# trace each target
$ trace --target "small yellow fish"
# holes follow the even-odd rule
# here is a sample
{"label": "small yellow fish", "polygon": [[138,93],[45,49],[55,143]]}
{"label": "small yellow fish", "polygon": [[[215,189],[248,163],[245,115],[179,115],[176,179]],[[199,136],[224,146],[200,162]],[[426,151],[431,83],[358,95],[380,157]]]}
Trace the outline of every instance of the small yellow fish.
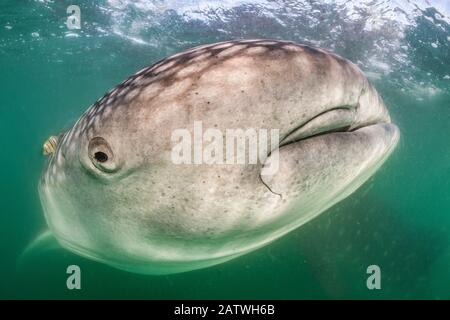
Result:
{"label": "small yellow fish", "polygon": [[43,147],[43,153],[44,155],[48,155],[54,153],[57,147],[58,139],[59,138],[55,136],[51,136],[44,142]]}

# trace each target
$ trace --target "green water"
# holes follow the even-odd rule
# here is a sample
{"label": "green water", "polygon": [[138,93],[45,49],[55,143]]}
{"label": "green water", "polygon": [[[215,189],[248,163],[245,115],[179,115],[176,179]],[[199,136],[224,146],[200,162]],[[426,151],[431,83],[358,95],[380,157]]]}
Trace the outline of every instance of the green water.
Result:
{"label": "green water", "polygon": [[[366,1],[343,4],[330,1],[228,1],[224,3],[199,1],[97,1],[2,1],[0,5],[0,133],[1,158],[0,209],[0,298],[193,298],[227,298],[306,299],[313,298],[414,299],[419,298],[450,299],[450,44],[449,5],[442,1],[430,1],[435,8],[429,8],[420,1],[414,7],[411,3]],[[401,132],[401,140],[395,152],[381,169],[355,193],[317,218],[266,247],[224,264],[201,270],[167,276],[145,276],[120,271],[58,249],[39,252],[19,263],[19,257],[27,245],[46,228],[37,191],[37,184],[45,159],[41,152],[42,144],[47,137],[69,127],[87,107],[112,87],[136,71],[168,55],[196,45],[238,38],[273,38],[291,40],[325,47],[355,62],[364,70],[383,98]],[[79,265],[82,271],[82,290],[66,289],[66,267],[72,264]],[[81,8],[81,30],[68,30],[66,26],[66,7],[75,3]],[[368,290],[366,268],[373,263],[381,267],[381,290]]]}

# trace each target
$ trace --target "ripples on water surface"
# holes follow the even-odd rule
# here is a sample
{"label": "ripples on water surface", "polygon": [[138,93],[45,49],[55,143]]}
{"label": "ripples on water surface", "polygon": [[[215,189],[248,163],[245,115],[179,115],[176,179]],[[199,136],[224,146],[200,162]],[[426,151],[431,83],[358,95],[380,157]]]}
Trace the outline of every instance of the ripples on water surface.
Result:
{"label": "ripples on water surface", "polygon": [[[2,156],[0,232],[1,264],[0,298],[88,298],[121,297],[150,298],[450,298],[450,146],[450,1],[438,1],[142,1],[46,1],[3,1],[0,5],[0,136]],[[118,271],[60,250],[44,252],[28,260],[25,265],[17,265],[17,259],[28,243],[46,227],[37,195],[37,183],[44,160],[41,151],[42,142],[51,134],[71,125],[88,106],[112,87],[137,70],[166,56],[196,45],[238,38],[271,38],[291,40],[327,48],[357,63],[381,93],[402,133],[402,138],[397,150],[381,170],[353,195],[307,224],[269,246],[230,262],[212,268],[170,276],[143,276]],[[75,292],[65,289],[67,264],[78,264],[82,269],[82,290]],[[369,291],[366,287],[366,267],[373,263],[382,268],[382,291]],[[68,30],[66,26],[66,7],[76,3],[81,9],[81,30]]]}

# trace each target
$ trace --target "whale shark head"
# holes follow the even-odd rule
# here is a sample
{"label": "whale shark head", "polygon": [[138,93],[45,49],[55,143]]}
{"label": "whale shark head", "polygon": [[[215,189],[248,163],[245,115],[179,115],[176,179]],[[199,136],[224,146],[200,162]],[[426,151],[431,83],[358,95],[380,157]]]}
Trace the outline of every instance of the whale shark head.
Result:
{"label": "whale shark head", "polygon": [[[162,274],[192,270],[220,263],[265,245],[308,221],[350,194],[375,173],[399,141],[399,130],[392,122],[383,101],[358,68],[350,62],[326,51],[283,41],[252,40],[228,42],[199,47],[164,60],[135,74],[89,108],[70,130],[45,145],[49,158],[40,180],[39,189],[46,219],[51,231],[64,247],[81,255],[129,271],[153,274]],[[192,133],[194,121],[202,121],[203,126],[225,132],[228,128],[278,129],[280,140],[276,150],[268,150],[264,161],[256,164],[214,163],[175,164],[172,160],[173,142],[170,137],[175,130],[182,128]],[[276,153],[278,163],[276,172],[265,174],[264,169]]]}

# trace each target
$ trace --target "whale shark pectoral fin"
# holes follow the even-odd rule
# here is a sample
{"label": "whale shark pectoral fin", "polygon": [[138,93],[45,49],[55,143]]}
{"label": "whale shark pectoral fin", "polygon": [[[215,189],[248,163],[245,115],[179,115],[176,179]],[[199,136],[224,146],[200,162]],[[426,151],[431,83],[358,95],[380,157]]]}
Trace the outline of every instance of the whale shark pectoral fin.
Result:
{"label": "whale shark pectoral fin", "polygon": [[33,240],[24,250],[19,257],[18,262],[18,266],[20,267],[26,264],[26,262],[30,260],[34,257],[48,251],[57,250],[62,248],[59,244],[56,239],[50,231],[51,230],[46,230]]}

